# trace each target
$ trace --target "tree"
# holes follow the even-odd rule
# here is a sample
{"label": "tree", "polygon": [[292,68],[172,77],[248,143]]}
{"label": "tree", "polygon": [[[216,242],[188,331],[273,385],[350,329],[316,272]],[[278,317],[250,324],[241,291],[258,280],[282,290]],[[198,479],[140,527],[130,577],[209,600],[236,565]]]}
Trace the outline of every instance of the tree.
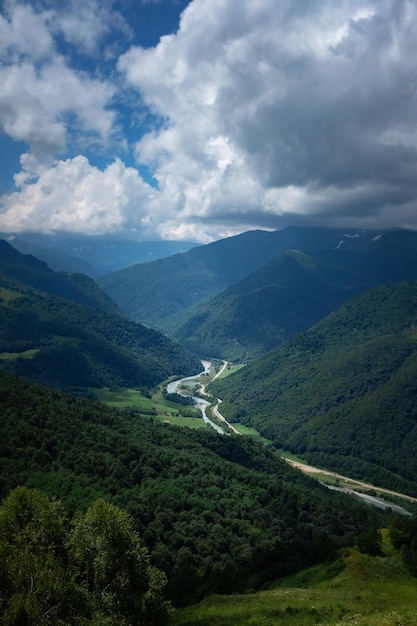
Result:
{"label": "tree", "polygon": [[147,549],[133,528],[132,518],[126,513],[102,500],[97,500],[83,513],[77,513],[70,525],[62,503],[36,491],[20,487],[12,491],[0,507],[0,621],[3,626],[45,626],[49,625],[108,626],[160,626],[167,624],[171,611],[171,604],[165,601],[162,594],[166,581],[165,574],[150,565]]}
{"label": "tree", "polygon": [[111,617],[113,623],[122,626],[149,624],[162,625],[167,623],[170,613],[170,604],[163,599],[162,592],[166,582],[165,574],[150,565],[147,549],[133,528],[133,520],[128,514],[100,499],[90,506],[86,513],[77,515],[74,520],[69,542],[72,559],[77,569],[79,582],[92,609],[95,623],[103,623],[103,617]]}
{"label": "tree", "polygon": [[40,492],[19,487],[10,494],[0,508],[0,557],[1,619],[5,626],[34,624],[38,625],[70,623],[76,591],[71,568],[68,563],[65,547],[67,516],[61,503],[55,500],[51,501]]}

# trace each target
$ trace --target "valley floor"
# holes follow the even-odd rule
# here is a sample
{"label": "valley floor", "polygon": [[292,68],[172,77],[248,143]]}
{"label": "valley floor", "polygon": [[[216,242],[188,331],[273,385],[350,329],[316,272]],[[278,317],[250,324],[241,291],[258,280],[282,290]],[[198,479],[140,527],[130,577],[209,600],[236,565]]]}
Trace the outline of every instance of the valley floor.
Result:
{"label": "valley floor", "polygon": [[[356,480],[328,470],[318,468],[304,463],[300,461],[282,457],[292,466],[309,475],[319,479],[322,482],[328,485],[334,485],[354,495],[367,499],[370,503],[378,505],[378,498],[375,498],[373,494],[380,496],[384,495],[402,499],[413,503],[417,503],[417,498],[410,496],[391,490],[373,485],[362,481]],[[395,510],[401,508],[380,499],[380,503],[383,509],[385,503]],[[372,495],[368,495],[370,491]],[[403,510],[398,512],[404,512],[404,508]]]}

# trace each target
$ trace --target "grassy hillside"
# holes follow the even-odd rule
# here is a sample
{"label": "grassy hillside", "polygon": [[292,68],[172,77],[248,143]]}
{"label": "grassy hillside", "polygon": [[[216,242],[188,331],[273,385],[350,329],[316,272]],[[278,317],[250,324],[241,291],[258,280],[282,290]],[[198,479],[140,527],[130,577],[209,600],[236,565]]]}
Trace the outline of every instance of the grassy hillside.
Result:
{"label": "grassy hillside", "polygon": [[360,553],[357,549],[344,550],[335,561],[306,570],[276,583],[266,590],[251,594],[228,596],[210,596],[198,605],[177,610],[173,623],[178,626],[247,626],[256,624],[260,626],[312,626],[318,624],[325,626],[341,626],[345,624],[355,624],[359,626],[405,625],[417,626],[417,580],[406,571],[401,559],[400,552],[393,549],[388,533],[383,532],[383,555],[375,557]]}
{"label": "grassy hillside", "polygon": [[369,231],[358,234],[353,231],[345,231],[346,235],[335,230],[315,228],[290,228],[280,231],[271,232],[259,231],[252,231],[194,248],[187,252],[146,264],[142,264],[99,278],[99,285],[135,320],[144,323],[148,323],[167,332],[171,332],[196,312],[196,307],[208,298],[242,279],[251,272],[291,249],[310,250],[330,250],[342,245],[349,248],[372,241],[376,234]]}
{"label": "grassy hillside", "polygon": [[214,383],[209,389],[223,399],[222,412],[229,421],[240,421],[255,428],[274,442],[276,446],[301,454],[312,464],[333,469],[357,478],[366,478],[377,484],[416,495],[417,462],[415,455],[417,444],[416,410],[417,378],[417,283],[406,283],[373,289],[347,304],[305,333],[298,336],[279,349],[223,380]]}
{"label": "grassy hillside", "polygon": [[339,545],[349,545],[357,534],[383,524],[382,512],[361,506],[349,497],[331,492],[287,465],[276,455],[247,438],[221,436],[210,430],[178,428],[153,422],[150,417],[111,408],[34,385],[23,379],[0,373],[0,405],[1,425],[0,448],[0,496],[4,496],[17,485],[33,487],[60,498],[70,512],[87,507],[96,497],[102,497],[133,514],[137,528],[150,551],[153,563],[168,574],[170,594],[177,604],[203,597],[206,593],[241,591],[322,560]]}
{"label": "grassy hillside", "polygon": [[366,240],[354,248],[341,247],[333,250],[323,250],[310,254],[297,251],[287,252],[278,259],[255,271],[241,281],[228,288],[203,305],[198,313],[193,316],[174,333],[174,337],[198,354],[240,361],[256,358],[277,347],[296,334],[306,330],[354,296],[373,286],[405,280],[417,280],[417,234],[409,231],[392,231],[383,234],[371,242]]}

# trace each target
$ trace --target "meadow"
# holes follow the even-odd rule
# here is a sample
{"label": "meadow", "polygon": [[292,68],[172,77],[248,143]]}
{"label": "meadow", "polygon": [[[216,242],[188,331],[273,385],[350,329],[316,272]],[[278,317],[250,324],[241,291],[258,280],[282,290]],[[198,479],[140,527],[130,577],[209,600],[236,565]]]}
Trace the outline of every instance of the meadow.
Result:
{"label": "meadow", "polygon": [[174,619],[175,626],[314,626],[341,626],[354,624],[358,626],[417,626],[417,580],[408,573],[403,564],[399,552],[392,547],[388,533],[385,529],[382,533],[383,539],[383,556],[375,557],[360,553],[356,548],[344,549],[334,561],[319,565],[278,581],[260,592],[226,596],[212,595],[196,605],[177,610]]}

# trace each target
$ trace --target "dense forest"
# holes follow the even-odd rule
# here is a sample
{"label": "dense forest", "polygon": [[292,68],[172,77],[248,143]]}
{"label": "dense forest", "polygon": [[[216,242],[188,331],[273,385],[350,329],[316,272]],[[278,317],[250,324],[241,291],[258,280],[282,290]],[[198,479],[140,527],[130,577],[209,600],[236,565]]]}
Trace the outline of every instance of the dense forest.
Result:
{"label": "dense forest", "polygon": [[298,250],[291,250],[253,272],[203,304],[198,312],[190,318],[171,335],[178,341],[198,354],[241,362],[252,360],[281,345],[298,333],[303,332],[354,297],[375,286],[407,280],[417,280],[417,234],[406,231],[384,233],[370,242],[366,240],[352,248],[341,245],[336,249],[322,250],[308,253]]}
{"label": "dense forest", "polygon": [[86,393],[87,388],[119,385],[125,387],[151,388],[172,375],[197,373],[201,368],[201,363],[194,355],[157,331],[145,327],[118,315],[71,303],[64,299],[28,289],[19,289],[0,283],[0,351],[3,357],[0,361],[0,366],[40,383],[63,389],[78,389]]}
{"label": "dense forest", "polygon": [[149,626],[163,626],[168,623],[172,610],[163,595],[166,579],[163,573],[151,566],[147,549],[134,529],[132,517],[104,500],[97,500],[84,512],[79,512],[70,519],[61,502],[56,499],[51,501],[41,492],[20,487],[13,490],[0,506],[0,619],[4,626],[36,625],[123,626],[135,626],[142,624]]}
{"label": "dense forest", "polygon": [[274,442],[275,446],[301,454],[307,460],[318,465],[416,495],[417,460],[414,454],[417,444],[416,407],[417,382],[417,283],[408,282],[397,285],[385,286],[366,292],[284,346],[222,381],[216,381],[209,389],[223,400],[222,411],[230,421],[239,421],[253,426]]}
{"label": "dense forest", "polygon": [[36,488],[50,496],[59,496],[70,514],[87,509],[97,498],[103,498],[133,516],[135,528],[149,549],[151,562],[168,576],[168,594],[177,605],[213,592],[228,592],[259,586],[263,581],[283,575],[325,558],[338,546],[352,543],[356,535],[383,524],[380,512],[362,506],[347,496],[334,493],[291,468],[271,451],[247,438],[222,436],[210,430],[194,430],[156,423],[135,413],[119,410],[43,387],[6,373],[0,373],[0,408],[2,419],[0,438],[0,470],[2,499],[18,485]]}
{"label": "dense forest", "polygon": [[345,248],[351,248],[371,242],[378,233],[370,231],[361,231],[360,237],[355,230],[346,229],[343,236],[336,229],[292,227],[277,231],[251,231],[193,248],[187,252],[149,263],[143,263],[100,277],[99,284],[130,317],[139,322],[149,324],[170,334],[176,328],[194,314],[199,306],[206,300],[227,287],[241,280],[256,269],[277,258],[288,250],[330,250],[340,245],[342,240]]}
{"label": "dense forest", "polygon": [[201,366],[198,358],[157,331],[131,321],[119,313],[117,307],[92,279],[86,276],[54,272],[44,263],[29,255],[25,256],[0,239],[0,367],[47,385],[86,394],[89,387],[119,386],[149,389],[172,375],[192,374],[198,372]]}

